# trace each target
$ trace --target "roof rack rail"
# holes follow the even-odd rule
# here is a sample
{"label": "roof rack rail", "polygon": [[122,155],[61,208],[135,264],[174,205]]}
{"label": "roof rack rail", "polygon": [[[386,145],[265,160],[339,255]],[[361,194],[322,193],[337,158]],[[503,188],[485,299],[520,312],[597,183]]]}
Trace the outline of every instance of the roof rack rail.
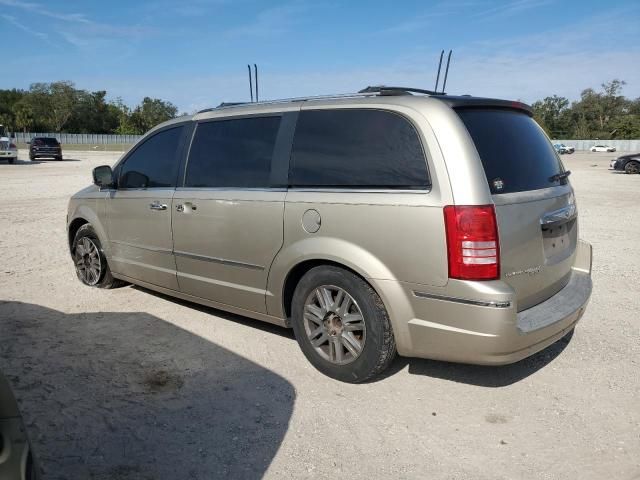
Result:
{"label": "roof rack rail", "polygon": [[417,93],[429,95],[446,95],[446,93],[429,90],[410,87],[384,86],[369,86],[361,90],[357,93],[377,93],[380,95],[402,95],[406,94]]}
{"label": "roof rack rail", "polygon": [[325,100],[360,97],[383,96],[408,95],[415,93],[442,96],[447,94],[440,92],[436,92],[429,90],[407,87],[383,86],[369,86],[355,93],[333,94],[281,99],[267,100],[256,102],[222,102],[216,107],[204,109],[196,113],[203,113],[213,111],[217,109],[222,108],[247,105],[250,106],[288,103],[297,102],[301,102],[317,100]]}

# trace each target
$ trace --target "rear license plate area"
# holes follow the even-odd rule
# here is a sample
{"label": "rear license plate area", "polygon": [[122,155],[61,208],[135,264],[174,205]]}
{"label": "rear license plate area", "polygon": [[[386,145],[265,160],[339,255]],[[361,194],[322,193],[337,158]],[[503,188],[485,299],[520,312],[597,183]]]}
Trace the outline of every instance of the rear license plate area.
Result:
{"label": "rear license plate area", "polygon": [[571,233],[573,231],[575,224],[575,220],[570,221],[559,225],[550,225],[542,228],[542,233],[544,253],[547,259],[551,259],[560,256],[564,257],[571,253],[575,247]]}

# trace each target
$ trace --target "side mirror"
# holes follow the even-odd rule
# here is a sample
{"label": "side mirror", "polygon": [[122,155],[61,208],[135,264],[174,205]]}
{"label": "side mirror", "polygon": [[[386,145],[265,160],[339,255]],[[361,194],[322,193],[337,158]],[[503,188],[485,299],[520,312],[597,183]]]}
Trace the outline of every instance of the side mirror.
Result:
{"label": "side mirror", "polygon": [[101,166],[93,168],[93,183],[101,188],[107,188],[113,186],[113,172],[110,166],[106,165]]}

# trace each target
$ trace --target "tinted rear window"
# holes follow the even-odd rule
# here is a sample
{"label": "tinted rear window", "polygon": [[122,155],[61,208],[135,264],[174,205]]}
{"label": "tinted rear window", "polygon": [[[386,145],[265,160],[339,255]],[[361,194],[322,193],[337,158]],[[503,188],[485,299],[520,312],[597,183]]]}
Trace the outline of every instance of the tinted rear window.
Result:
{"label": "tinted rear window", "polygon": [[280,123],[280,116],[273,117],[259,117],[199,123],[191,147],[188,162],[185,187],[265,188],[269,186],[272,157]]}
{"label": "tinted rear window", "polygon": [[37,138],[34,140],[34,144],[37,145],[54,146],[58,146],[58,142],[56,138]]}
{"label": "tinted rear window", "polygon": [[463,121],[473,140],[480,156],[491,191],[496,194],[517,192],[541,189],[564,183],[565,180],[550,181],[550,177],[563,171],[563,167],[552,145],[534,120],[526,114],[515,111],[506,110],[460,109],[456,111]]}
{"label": "tinted rear window", "polygon": [[292,186],[307,187],[381,188],[426,188],[429,184],[425,157],[417,132],[407,119],[394,113],[376,110],[350,110],[318,110],[301,112],[296,128],[291,159],[289,181]]}

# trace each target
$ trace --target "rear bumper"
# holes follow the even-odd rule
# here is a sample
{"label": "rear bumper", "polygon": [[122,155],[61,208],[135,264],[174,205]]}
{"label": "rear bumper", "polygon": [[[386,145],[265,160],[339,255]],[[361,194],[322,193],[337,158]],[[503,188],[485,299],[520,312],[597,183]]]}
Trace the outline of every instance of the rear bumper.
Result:
{"label": "rear bumper", "polygon": [[592,292],[591,269],[591,246],[585,242],[579,241],[575,263],[566,286],[556,294],[540,304],[519,312],[511,294],[501,282],[485,282],[482,286],[486,291],[472,299],[418,292],[415,285],[406,285],[410,290],[409,300],[413,317],[406,322],[394,322],[399,353],[405,356],[429,358],[463,363],[493,365],[509,364],[527,357],[547,347],[571,331],[584,313]]}
{"label": "rear bumper", "polygon": [[17,158],[17,151],[7,150],[0,150],[0,158]]}

